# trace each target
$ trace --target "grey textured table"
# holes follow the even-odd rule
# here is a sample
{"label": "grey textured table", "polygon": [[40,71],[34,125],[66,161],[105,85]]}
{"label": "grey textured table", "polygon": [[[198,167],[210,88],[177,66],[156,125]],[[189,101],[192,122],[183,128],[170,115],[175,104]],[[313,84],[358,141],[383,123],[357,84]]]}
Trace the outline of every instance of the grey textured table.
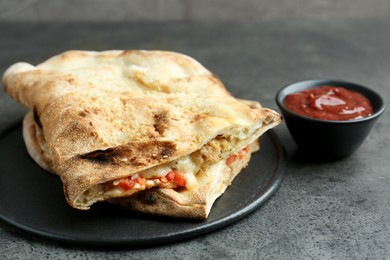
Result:
{"label": "grey textured table", "polygon": [[[386,111],[360,149],[350,157],[340,161],[325,163],[311,163],[296,159],[296,147],[283,123],[275,130],[284,144],[289,156],[285,181],[269,201],[253,213],[233,224],[211,233],[175,243],[146,248],[122,248],[118,249],[92,248],[52,241],[24,232],[4,222],[0,222],[0,254],[3,259],[117,259],[129,258],[163,259],[312,259],[390,259],[390,184],[389,135],[390,123],[389,112]],[[390,21],[358,21],[352,22],[306,22],[222,23],[198,23],[72,24],[0,24],[0,70],[4,71],[12,63],[22,60],[37,64],[50,56],[68,49],[161,49],[182,52],[194,57],[218,75],[236,97],[259,100],[264,106],[276,109],[274,97],[278,89],[289,82],[312,78],[330,78],[348,80],[366,85],[377,91],[387,99],[390,95]],[[19,119],[24,110],[12,101],[0,91],[0,124],[6,124]]]}

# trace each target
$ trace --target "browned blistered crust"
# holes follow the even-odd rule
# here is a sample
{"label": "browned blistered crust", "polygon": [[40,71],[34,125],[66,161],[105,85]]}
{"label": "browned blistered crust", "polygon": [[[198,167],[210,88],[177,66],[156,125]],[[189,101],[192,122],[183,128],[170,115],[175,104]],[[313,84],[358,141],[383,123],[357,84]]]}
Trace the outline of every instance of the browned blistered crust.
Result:
{"label": "browned blistered crust", "polygon": [[[34,123],[26,129],[25,139],[38,138],[34,141],[26,142],[32,156],[49,170],[60,176],[63,183],[66,197],[71,206],[81,209],[88,209],[90,205],[77,205],[74,200],[91,186],[131,175],[141,170],[172,161],[197,151],[216,138],[222,137],[232,141],[237,135],[252,141],[265,131],[280,123],[281,119],[277,113],[269,109],[263,108],[256,102],[249,102],[235,99],[224,87],[220,80],[192,58],[178,53],[159,51],[109,51],[101,52],[69,51],[53,57],[36,66],[26,63],[18,63],[10,67],[5,73],[2,80],[6,92],[13,98],[33,111]],[[218,154],[221,148],[217,145],[210,145],[205,152],[211,161],[226,158],[227,153]]]}

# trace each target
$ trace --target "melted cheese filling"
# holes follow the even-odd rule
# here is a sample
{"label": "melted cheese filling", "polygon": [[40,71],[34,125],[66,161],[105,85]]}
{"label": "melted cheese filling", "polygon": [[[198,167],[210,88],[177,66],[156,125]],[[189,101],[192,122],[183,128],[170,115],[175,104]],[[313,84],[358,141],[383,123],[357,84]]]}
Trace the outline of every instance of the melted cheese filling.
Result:
{"label": "melted cheese filling", "polygon": [[168,188],[176,188],[176,185],[170,182],[165,182],[161,180],[171,171],[176,170],[182,174],[183,174],[186,180],[185,189],[193,189],[198,185],[196,175],[202,166],[202,164],[198,162],[199,160],[195,154],[194,154],[180,158],[175,161],[139,172],[129,177],[133,180],[139,178],[143,178],[146,180],[142,183],[135,183],[132,189],[126,190],[119,185],[120,179],[96,185],[93,186],[83,193],[78,196],[76,200],[79,203],[91,205],[98,201],[116,197],[128,196],[137,192],[155,187]]}
{"label": "melted cheese filling", "polygon": [[211,141],[201,149],[189,155],[163,165],[156,166],[137,173],[124,179],[129,178],[135,180],[140,177],[145,179],[140,183],[136,182],[132,188],[127,190],[118,185],[122,179],[115,180],[95,185],[91,187],[77,197],[75,204],[80,204],[89,206],[96,202],[112,198],[129,196],[139,191],[155,187],[168,188],[175,188],[178,186],[170,182],[165,182],[160,179],[164,177],[171,171],[175,170],[183,174],[186,180],[185,187],[187,189],[192,189],[198,186],[198,182],[196,176],[199,171],[206,167],[208,168],[213,164],[223,165],[227,163],[226,159],[222,159],[223,154],[228,152],[232,147],[237,146],[237,142],[230,140],[228,142],[222,138],[218,139],[216,138]]}

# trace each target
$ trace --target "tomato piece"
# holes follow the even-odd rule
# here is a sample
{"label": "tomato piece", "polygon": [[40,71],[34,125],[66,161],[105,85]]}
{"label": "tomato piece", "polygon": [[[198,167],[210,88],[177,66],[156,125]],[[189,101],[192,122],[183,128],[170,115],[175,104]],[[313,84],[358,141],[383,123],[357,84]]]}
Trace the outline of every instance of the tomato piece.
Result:
{"label": "tomato piece", "polygon": [[134,187],[135,181],[134,181],[130,179],[127,178],[125,179],[120,180],[119,184],[118,185],[126,191],[132,189]]}
{"label": "tomato piece", "polygon": [[186,186],[187,179],[186,179],[185,175],[176,170],[173,170],[169,172],[163,177],[159,179],[164,183],[166,183],[170,182],[176,185],[177,186]]}
{"label": "tomato piece", "polygon": [[240,160],[244,159],[245,156],[248,151],[249,153],[249,148],[247,147],[245,147],[236,154],[233,154],[226,159],[226,164],[229,166],[231,166],[235,161],[239,159]]}
{"label": "tomato piece", "polygon": [[187,179],[186,179],[185,175],[177,171],[173,171],[174,173],[174,178],[172,182],[178,186],[186,186]]}
{"label": "tomato piece", "polygon": [[168,172],[168,174],[164,177],[168,180],[166,181],[169,182],[173,181],[175,176],[175,172],[173,171],[172,171]]}
{"label": "tomato piece", "polygon": [[238,159],[238,155],[236,154],[234,154],[230,156],[226,159],[226,163],[229,167],[230,166]]}

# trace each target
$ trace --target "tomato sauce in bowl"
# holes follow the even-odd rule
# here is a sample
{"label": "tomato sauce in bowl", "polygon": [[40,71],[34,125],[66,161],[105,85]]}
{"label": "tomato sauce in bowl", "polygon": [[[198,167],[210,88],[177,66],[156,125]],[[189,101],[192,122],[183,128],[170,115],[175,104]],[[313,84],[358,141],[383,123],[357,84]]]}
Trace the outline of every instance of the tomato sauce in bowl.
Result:
{"label": "tomato sauce in bowl", "polygon": [[384,100],[378,93],[367,87],[350,82],[336,80],[318,79],[301,81],[289,84],[280,89],[276,95],[275,100],[282,114],[287,127],[298,148],[299,153],[306,159],[320,161],[335,160],[343,158],[352,154],[363,142],[370,132],[375,123],[384,111],[386,105]]}
{"label": "tomato sauce in bowl", "polygon": [[284,104],[288,109],[297,114],[309,117],[326,120],[348,120],[359,119],[373,115],[374,110],[370,100],[360,93],[341,87],[324,85],[317,87],[293,93],[286,96],[284,100]]}

